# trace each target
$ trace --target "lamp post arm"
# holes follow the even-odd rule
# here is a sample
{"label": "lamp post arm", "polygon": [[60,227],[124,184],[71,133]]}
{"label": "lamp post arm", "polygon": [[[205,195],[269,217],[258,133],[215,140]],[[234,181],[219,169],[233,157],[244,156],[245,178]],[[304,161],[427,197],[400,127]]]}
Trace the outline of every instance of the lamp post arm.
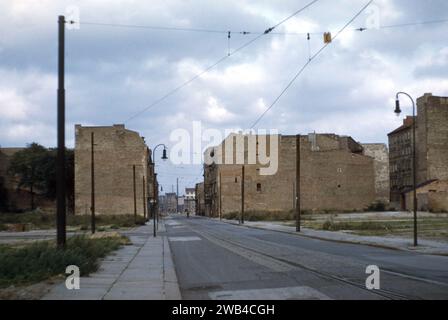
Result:
{"label": "lamp post arm", "polygon": [[406,96],[411,100],[413,109],[413,117],[415,117],[415,104],[414,100],[408,93],[404,92],[399,92],[396,94],[396,98],[398,101],[399,95],[404,95]]}

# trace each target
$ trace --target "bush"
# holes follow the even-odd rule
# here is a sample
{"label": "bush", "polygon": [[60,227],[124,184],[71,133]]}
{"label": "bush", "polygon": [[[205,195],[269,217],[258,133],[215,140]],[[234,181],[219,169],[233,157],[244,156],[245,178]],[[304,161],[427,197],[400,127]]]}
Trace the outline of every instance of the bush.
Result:
{"label": "bush", "polygon": [[382,201],[375,201],[370,205],[368,206],[367,211],[382,212],[386,211],[386,204]]}
{"label": "bush", "polygon": [[[287,221],[295,219],[295,211],[247,211],[244,215],[245,221]],[[232,220],[233,219],[240,219],[242,213],[238,212],[231,212],[223,215],[224,219]]]}
{"label": "bush", "polygon": [[68,239],[65,250],[57,249],[54,242],[46,241],[42,241],[21,247],[16,247],[0,246],[0,287],[3,286],[28,284],[41,281],[56,275],[65,273],[65,268],[69,265],[75,265],[79,267],[82,277],[97,270],[98,266],[98,259],[104,257],[111,252],[119,248],[126,239],[119,237],[92,239],[83,236],[73,237]]}

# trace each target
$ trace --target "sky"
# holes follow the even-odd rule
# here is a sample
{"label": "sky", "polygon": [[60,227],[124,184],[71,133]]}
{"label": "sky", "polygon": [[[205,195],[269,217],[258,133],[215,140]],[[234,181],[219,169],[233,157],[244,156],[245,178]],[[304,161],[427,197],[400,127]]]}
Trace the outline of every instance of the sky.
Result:
{"label": "sky", "polygon": [[[221,130],[233,128],[248,129],[277,97],[301,68],[323,45],[322,33],[329,31],[334,35],[369,1],[363,0],[319,1],[237,52],[232,52],[307,4],[312,0],[229,0],[225,1],[173,0],[160,1],[110,0],[69,1],[57,0],[5,0],[0,2],[0,143],[2,147],[23,146],[34,141],[52,148],[56,143],[57,31],[57,16],[62,14],[78,22],[66,31],[66,146],[74,147],[74,125],[109,125],[121,123],[144,136],[149,148],[164,142],[170,151],[176,142],[169,137],[177,129],[192,131],[193,121],[200,121],[202,128]],[[429,92],[441,96],[448,96],[448,44],[446,37],[447,23],[423,24],[392,28],[376,28],[382,26],[448,19],[448,2],[443,0],[376,0],[337,38],[319,55],[308,66],[257,125],[255,129],[277,129],[281,134],[332,133],[351,136],[358,141],[387,143],[387,133],[400,125],[403,117],[397,118],[393,113],[395,92],[405,91],[415,98]],[[202,168],[199,164],[178,165],[157,159],[158,178],[165,192],[176,191],[176,178],[180,177],[179,188],[181,195],[186,186],[192,186],[201,180]],[[153,103],[224,57],[221,63],[145,111]],[[217,30],[222,32],[203,32],[127,27],[121,25]],[[411,114],[411,103],[403,98],[402,106],[406,114]],[[362,32],[353,30],[361,27],[370,27]],[[305,33],[311,33],[309,42]],[[230,42],[227,32],[231,30]]]}

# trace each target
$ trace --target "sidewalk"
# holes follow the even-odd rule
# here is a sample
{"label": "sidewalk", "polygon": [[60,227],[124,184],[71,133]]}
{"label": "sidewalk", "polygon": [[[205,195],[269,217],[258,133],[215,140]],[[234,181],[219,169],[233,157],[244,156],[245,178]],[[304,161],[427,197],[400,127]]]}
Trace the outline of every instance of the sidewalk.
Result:
{"label": "sidewalk", "polygon": [[[317,230],[305,228],[302,227],[300,233],[295,231],[295,227],[282,225],[282,222],[261,222],[245,221],[244,224],[245,227],[282,232],[302,236],[323,240],[347,243],[361,244],[392,249],[410,251],[426,254],[443,255],[448,255],[448,244],[447,242],[419,239],[419,247],[413,247],[411,238],[388,237],[370,236],[363,236],[345,233],[338,231],[331,231]],[[222,222],[239,225],[238,220],[224,220],[223,218]],[[219,221],[218,217],[213,219]]]}
{"label": "sidewalk", "polygon": [[153,237],[153,228],[151,223],[134,229],[127,233],[133,245],[125,246],[103,260],[98,271],[86,277],[80,277],[80,290],[67,290],[65,282],[55,286],[44,296],[42,300],[176,300],[181,298],[168,240],[164,234],[165,230],[164,221],[160,220],[157,238]]}

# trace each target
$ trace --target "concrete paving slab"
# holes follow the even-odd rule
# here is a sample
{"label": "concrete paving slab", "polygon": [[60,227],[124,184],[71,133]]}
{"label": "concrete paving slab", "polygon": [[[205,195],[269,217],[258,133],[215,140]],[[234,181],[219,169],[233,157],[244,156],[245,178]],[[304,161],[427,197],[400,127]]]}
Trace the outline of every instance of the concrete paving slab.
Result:
{"label": "concrete paving slab", "polygon": [[[159,233],[158,237],[153,237],[152,224],[136,228],[126,232],[133,245],[125,246],[103,260],[97,272],[93,273],[88,277],[80,277],[80,290],[68,290],[63,283],[55,285],[43,298],[45,300],[139,300],[154,299],[158,300],[169,299],[181,299],[180,292],[169,245],[167,238]],[[158,228],[160,232],[166,231],[162,220]]]}

